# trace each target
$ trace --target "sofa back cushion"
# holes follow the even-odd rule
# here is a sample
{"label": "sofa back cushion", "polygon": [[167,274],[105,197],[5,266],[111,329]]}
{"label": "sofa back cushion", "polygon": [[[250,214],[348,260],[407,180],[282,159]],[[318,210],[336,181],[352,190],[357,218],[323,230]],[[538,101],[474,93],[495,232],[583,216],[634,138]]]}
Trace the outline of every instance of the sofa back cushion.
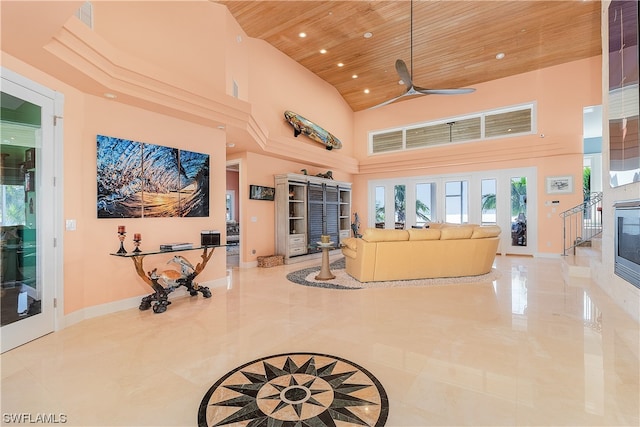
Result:
{"label": "sofa back cushion", "polygon": [[409,240],[409,234],[407,230],[384,229],[368,228],[363,231],[362,239],[369,242],[376,242],[399,241],[405,241]]}
{"label": "sofa back cushion", "polygon": [[501,232],[501,228],[495,224],[490,226],[476,226],[473,231],[471,238],[474,239],[486,238],[495,237],[499,236]]}
{"label": "sofa back cushion", "polygon": [[426,240],[439,240],[441,235],[441,230],[439,229],[421,228],[423,229],[408,229],[409,236],[409,240],[413,241]]}
{"label": "sofa back cushion", "polygon": [[474,225],[459,225],[457,226],[446,226],[440,229],[441,233],[440,240],[451,240],[466,239],[470,239],[476,226]]}

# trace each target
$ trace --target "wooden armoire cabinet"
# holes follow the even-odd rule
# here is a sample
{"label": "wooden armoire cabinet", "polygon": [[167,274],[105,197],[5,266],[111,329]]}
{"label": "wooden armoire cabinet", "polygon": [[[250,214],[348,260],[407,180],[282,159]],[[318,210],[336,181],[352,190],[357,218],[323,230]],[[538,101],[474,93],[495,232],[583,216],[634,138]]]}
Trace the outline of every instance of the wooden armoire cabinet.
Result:
{"label": "wooden armoire cabinet", "polygon": [[329,235],[337,250],[341,240],[351,235],[351,183],[337,181],[319,177],[292,173],[275,175],[276,196],[276,254],[284,256],[285,263],[289,263],[302,261],[312,256],[319,256],[320,252],[317,247],[321,235],[325,234]]}

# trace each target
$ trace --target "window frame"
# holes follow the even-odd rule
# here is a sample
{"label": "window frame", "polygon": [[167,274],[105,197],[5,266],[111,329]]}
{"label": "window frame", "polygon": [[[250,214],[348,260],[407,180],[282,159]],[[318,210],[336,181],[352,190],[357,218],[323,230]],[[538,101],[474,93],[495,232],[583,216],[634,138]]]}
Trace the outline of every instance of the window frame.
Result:
{"label": "window frame", "polygon": [[[401,126],[378,130],[373,130],[368,133],[368,155],[373,156],[410,151],[427,149],[436,146],[440,147],[448,145],[472,143],[474,142],[499,139],[533,134],[537,134],[537,101],[530,102],[463,115],[455,116]],[[445,142],[437,142],[420,146],[407,147],[407,131],[433,126],[480,118],[480,138],[474,139]],[[530,110],[530,131],[510,133],[487,137],[486,134],[486,120],[487,116],[493,116],[501,114],[526,110]],[[374,139],[376,136],[389,134],[399,132],[402,138],[399,149],[384,150],[374,151]]]}

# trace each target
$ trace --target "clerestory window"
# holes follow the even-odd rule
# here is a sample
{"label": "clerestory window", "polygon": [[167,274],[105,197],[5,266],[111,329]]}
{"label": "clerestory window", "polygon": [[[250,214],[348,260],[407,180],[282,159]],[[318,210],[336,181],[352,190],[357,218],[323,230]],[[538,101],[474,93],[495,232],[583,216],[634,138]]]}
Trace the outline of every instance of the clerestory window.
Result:
{"label": "clerestory window", "polygon": [[535,103],[528,104],[481,112],[476,114],[449,118],[389,130],[369,132],[369,154],[377,154],[425,148],[432,146],[455,143],[459,143],[529,134],[535,132]]}

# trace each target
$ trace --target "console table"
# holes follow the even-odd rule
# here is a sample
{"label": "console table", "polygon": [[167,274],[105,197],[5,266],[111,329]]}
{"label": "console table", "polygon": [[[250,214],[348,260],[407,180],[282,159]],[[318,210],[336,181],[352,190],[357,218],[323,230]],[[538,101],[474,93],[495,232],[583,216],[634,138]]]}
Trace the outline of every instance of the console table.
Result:
{"label": "console table", "polygon": [[[151,308],[152,302],[155,301],[153,308],[154,313],[163,313],[171,303],[168,299],[168,294],[181,286],[185,286],[192,297],[200,292],[204,298],[210,298],[212,294],[208,287],[200,286],[192,281],[202,272],[212,255],[216,247],[220,247],[225,245],[218,246],[202,246],[184,249],[150,251],[144,252],[113,253],[109,255],[132,259],[137,273],[155,292],[142,298],[139,309],[144,310]],[[166,270],[159,273],[156,267],[151,271],[145,273],[143,266],[143,261],[146,256],[161,254],[173,254],[179,252],[191,251],[193,250],[202,250],[201,261],[195,267],[181,255],[175,255],[170,261],[180,266],[180,273],[176,270]]]}

